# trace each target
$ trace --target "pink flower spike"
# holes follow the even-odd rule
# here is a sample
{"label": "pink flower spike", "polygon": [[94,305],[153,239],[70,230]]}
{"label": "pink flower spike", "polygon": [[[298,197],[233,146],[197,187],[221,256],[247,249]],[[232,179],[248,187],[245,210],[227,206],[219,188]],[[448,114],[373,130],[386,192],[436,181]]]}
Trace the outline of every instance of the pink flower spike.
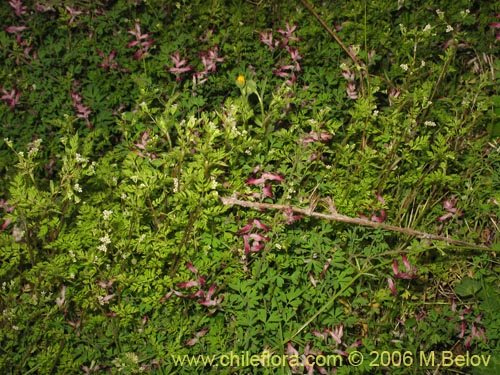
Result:
{"label": "pink flower spike", "polygon": [[8,33],[15,33],[20,32],[28,28],[25,26],[10,26],[4,29]]}
{"label": "pink flower spike", "polygon": [[262,198],[266,198],[267,197],[273,199],[274,199],[274,196],[272,192],[272,186],[269,184],[265,184],[265,185],[262,190],[263,191],[262,196]]}
{"label": "pink flower spike", "polygon": [[279,45],[279,41],[275,41],[273,44],[273,36],[271,32],[263,32],[261,33],[260,34],[260,40],[269,47],[271,51],[275,51],[273,50]]}
{"label": "pink flower spike", "polygon": [[287,72],[278,71],[276,71],[273,73],[280,77],[285,77],[285,78],[289,76],[291,74]]}
{"label": "pink flower spike", "polygon": [[250,249],[251,252],[257,252],[261,250],[265,247],[265,243],[255,242]]}
{"label": "pink flower spike", "polygon": [[327,338],[328,332],[327,333],[325,329],[322,334],[321,332],[320,332],[316,330],[312,330],[312,332],[314,336],[323,338],[325,340]]}
{"label": "pink flower spike", "polygon": [[329,331],[329,332],[331,336],[339,346],[342,342],[343,330],[343,324],[341,324],[337,327],[334,327],[334,329]]}
{"label": "pink flower spike", "polygon": [[296,24],[292,27],[290,27],[288,20],[286,23],[286,30],[280,29],[277,31],[281,34],[286,38],[297,41],[300,39],[296,37],[294,37],[292,35],[295,31],[297,29],[297,25]]}
{"label": "pink flower spike", "polygon": [[198,279],[197,277],[199,285],[202,286],[205,284],[207,276],[198,276]]}
{"label": "pink flower spike", "polygon": [[104,289],[108,289],[109,288],[113,285],[114,281],[112,278],[111,280],[107,281],[96,281],[96,284],[102,288]]}
{"label": "pink flower spike", "polygon": [[398,262],[395,258],[393,261],[393,271],[395,275],[398,275],[399,273],[399,267]]}
{"label": "pink flower spike", "polygon": [[244,239],[244,254],[247,255],[250,251],[251,249],[249,241],[249,237],[246,233],[243,237]]}
{"label": "pink flower spike", "polygon": [[446,214],[445,214],[437,218],[439,219],[436,220],[440,221],[444,221],[454,216],[453,213],[448,213]]}
{"label": "pink flower spike", "polygon": [[354,72],[347,70],[349,71],[342,71],[342,76],[349,82],[354,82],[355,80],[355,76]]}
{"label": "pink flower spike", "polygon": [[257,185],[262,184],[266,181],[265,180],[262,176],[261,178],[251,178],[246,181],[246,184],[251,185]]}
{"label": "pink flower spike", "polygon": [[358,217],[361,219],[365,220],[369,220],[367,216],[363,214],[358,212]]}
{"label": "pink flower spike", "polygon": [[413,269],[409,262],[407,258],[406,253],[402,253],[402,259],[403,263],[408,271],[412,271]]}
{"label": "pink flower spike", "polygon": [[397,295],[396,288],[393,280],[391,279],[393,278],[387,278],[387,280],[389,287],[391,291],[391,293],[395,298]]}
{"label": "pink flower spike", "polygon": [[288,342],[286,352],[287,355],[290,356],[298,357],[299,356],[299,352],[295,349],[291,343],[292,342]]}
{"label": "pink flower spike", "polygon": [[22,4],[22,0],[10,0],[9,3],[9,4],[13,9],[17,17],[25,14],[27,13],[27,6],[25,6]]}
{"label": "pink flower spike", "polygon": [[192,287],[199,286],[199,282],[194,280],[189,281],[175,284],[177,287],[185,289],[188,288]]}
{"label": "pink flower spike", "polygon": [[451,212],[453,213],[457,211],[457,209],[455,206],[457,202],[458,201],[454,198],[450,198],[452,199],[446,199],[443,203],[443,207],[446,211]]}
{"label": "pink flower spike", "polygon": [[214,282],[210,287],[207,293],[207,294],[206,298],[208,299],[212,299],[211,298],[215,291],[217,286],[217,283]]}
{"label": "pink flower spike", "polygon": [[349,99],[353,99],[354,100],[358,98],[358,94],[356,88],[356,86],[354,82],[349,82],[346,87],[346,92]]}
{"label": "pink flower spike", "polygon": [[192,346],[196,344],[199,340],[196,336],[195,338],[193,338],[184,342],[183,345],[186,346]]}
{"label": "pink flower spike", "polygon": [[384,222],[386,220],[382,217],[379,217],[375,215],[372,215],[371,220],[372,221],[380,223]]}
{"label": "pink flower spike", "polygon": [[270,227],[264,224],[259,220],[254,218],[253,223],[257,228],[267,231],[271,229]]}
{"label": "pink flower spike", "polygon": [[465,336],[466,324],[465,320],[462,320],[461,323],[461,331],[459,335],[459,338],[463,338]]}
{"label": "pink flower spike", "polygon": [[386,204],[386,202],[382,195],[380,193],[376,193],[376,195],[378,202],[382,204]]}
{"label": "pink flower spike", "polygon": [[196,337],[202,337],[208,333],[209,332],[209,328],[204,328],[206,329],[203,329],[196,333]]}
{"label": "pink flower spike", "polygon": [[284,178],[281,176],[274,174],[264,172],[263,174],[262,172],[262,178],[263,178],[267,180],[282,181],[284,181]]}
{"label": "pink flower spike", "polygon": [[0,228],[1,231],[4,231],[8,226],[11,222],[10,218],[9,220],[8,218],[7,221],[6,219]]}
{"label": "pink flower spike", "polygon": [[297,62],[295,61],[302,59],[302,57],[299,53],[299,49],[292,49],[290,48],[289,50],[290,56],[293,62]]}
{"label": "pink flower spike", "polygon": [[500,23],[490,23],[489,25],[494,28],[500,28]]}
{"label": "pink flower spike", "polygon": [[191,264],[192,263],[186,262],[185,265],[190,271],[196,274],[198,273],[198,269]]}
{"label": "pink flower spike", "polygon": [[270,239],[268,236],[264,236],[260,234],[256,233],[253,233],[249,235],[249,238],[260,242],[261,241],[269,241]]}
{"label": "pink flower spike", "polygon": [[115,294],[110,294],[102,298],[102,302],[106,303],[107,302],[111,300],[111,299],[115,297]]}
{"label": "pink flower spike", "polygon": [[294,216],[293,211],[290,207],[289,209],[284,209],[283,212],[284,216],[287,217],[287,224],[292,224],[301,219],[302,217],[302,215],[295,215]]}
{"label": "pink flower spike", "polygon": [[171,297],[173,293],[172,289],[171,291],[167,293],[164,297],[161,298],[159,302],[162,303],[166,302]]}
{"label": "pink flower spike", "polygon": [[246,225],[242,228],[237,231],[237,233],[238,235],[245,234],[249,233],[252,229],[253,228],[253,224],[249,218],[247,225]]}

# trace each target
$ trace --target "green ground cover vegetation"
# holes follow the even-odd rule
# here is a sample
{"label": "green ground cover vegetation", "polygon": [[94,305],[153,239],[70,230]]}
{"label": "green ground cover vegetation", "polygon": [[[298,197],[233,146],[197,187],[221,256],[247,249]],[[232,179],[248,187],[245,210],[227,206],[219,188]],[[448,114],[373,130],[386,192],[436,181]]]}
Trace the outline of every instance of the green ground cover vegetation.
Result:
{"label": "green ground cover vegetation", "polygon": [[[449,374],[498,374],[500,370],[500,277],[498,223],[500,212],[500,47],[500,3],[463,0],[244,1],[78,0],[56,1],[11,0],[0,2],[0,252],[0,369],[2,374]],[[337,357],[337,364],[321,361],[329,355]],[[441,361],[443,353],[450,353],[454,361]],[[261,359],[250,365],[245,356]],[[475,359],[462,363],[459,356]]]}

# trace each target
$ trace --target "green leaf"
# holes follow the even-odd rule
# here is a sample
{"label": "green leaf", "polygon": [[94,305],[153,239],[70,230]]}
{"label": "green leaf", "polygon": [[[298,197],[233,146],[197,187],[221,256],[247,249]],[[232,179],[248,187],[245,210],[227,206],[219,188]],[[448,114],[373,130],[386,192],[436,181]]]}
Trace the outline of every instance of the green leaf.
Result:
{"label": "green leaf", "polygon": [[465,278],[461,280],[461,282],[456,286],[455,287],[455,293],[462,297],[472,296],[473,295],[477,293],[481,288],[481,282],[477,280],[474,280],[470,278]]}

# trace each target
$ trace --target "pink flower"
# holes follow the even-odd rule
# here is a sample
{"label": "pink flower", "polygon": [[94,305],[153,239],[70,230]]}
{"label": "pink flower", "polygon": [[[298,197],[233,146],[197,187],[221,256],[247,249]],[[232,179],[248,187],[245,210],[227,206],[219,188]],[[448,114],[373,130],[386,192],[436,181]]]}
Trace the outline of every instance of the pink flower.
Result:
{"label": "pink flower", "polygon": [[8,226],[12,222],[11,219],[6,219],[3,223],[0,228],[1,231],[4,231]]}
{"label": "pink flower", "polygon": [[195,334],[195,337],[183,343],[184,346],[192,346],[199,342],[199,338],[203,337],[205,335],[209,332],[209,329],[207,328],[201,330]]}
{"label": "pink flower", "polygon": [[212,298],[213,294],[215,293],[217,284],[213,283],[210,287],[206,295],[203,300],[199,301],[198,303],[204,306],[214,306],[218,305],[222,302],[224,298],[220,297],[215,299]]}
{"label": "pink flower", "polygon": [[4,29],[8,33],[15,33],[20,32],[28,28],[25,26],[10,26]]}
{"label": "pink flower", "polygon": [[400,273],[399,270],[399,266],[398,261],[394,258],[393,265],[393,271],[395,275],[396,278],[405,279],[414,279],[418,277],[417,273],[418,269],[415,267],[411,266],[407,258],[405,253],[403,253],[402,256],[402,260],[404,265],[408,272],[404,272]]}
{"label": "pink flower", "polygon": [[73,100],[73,104],[72,105],[77,111],[76,117],[78,118],[85,119],[87,124],[87,126],[90,130],[92,128],[91,124],[88,118],[91,113],[91,111],[89,107],[85,106],[80,102],[82,102],[82,98],[80,94],[76,92],[72,91],[71,92],[71,96]]}
{"label": "pink flower", "polygon": [[113,51],[107,57],[103,52],[96,48],[98,55],[105,60],[101,63],[97,64],[98,67],[102,67],[106,72],[110,70],[111,69],[117,69],[118,67],[118,63],[114,62],[113,61],[116,55],[116,50],[111,50]]}
{"label": "pink flower", "polygon": [[96,281],[96,284],[102,288],[105,289],[110,289],[114,282],[114,280],[112,279],[108,281]]}
{"label": "pink flower", "polygon": [[99,298],[99,299],[102,303],[106,303],[110,301],[110,300],[116,296],[115,294],[109,294],[109,295]]}
{"label": "pink flower", "polygon": [[327,132],[323,132],[319,133],[315,131],[311,131],[308,135],[301,138],[298,141],[299,144],[306,144],[316,142],[320,142],[324,143],[332,139],[333,135]]}
{"label": "pink flower", "polygon": [[22,5],[22,0],[9,0],[9,5],[13,8],[16,15],[16,16],[20,16],[26,14],[27,12],[27,7]]}
{"label": "pink flower", "polygon": [[19,102],[19,101],[21,94],[21,90],[17,91],[13,89],[9,92],[4,89],[6,88],[2,88],[2,90],[1,90],[4,95],[1,96],[0,99],[2,99],[6,105],[10,107],[12,111],[13,110]]}
{"label": "pink flower", "polygon": [[130,47],[139,46],[139,50],[134,53],[134,57],[136,60],[140,60],[147,55],[149,47],[153,46],[154,40],[150,38],[150,33],[142,34],[140,26],[136,21],[134,30],[128,30],[128,33],[134,36],[137,39],[132,41],[127,44],[127,48],[132,48]]}
{"label": "pink flower", "polygon": [[389,95],[389,105],[392,106],[393,102],[393,100],[398,98],[400,96],[401,92],[401,89],[391,88],[388,93]]}
{"label": "pink flower", "polygon": [[356,88],[356,84],[353,82],[349,82],[346,87],[346,92],[349,99],[353,99],[354,100],[358,98],[358,94]]}
{"label": "pink flower", "polygon": [[302,215],[294,215],[293,211],[290,207],[289,209],[282,210],[284,215],[287,219],[287,224],[292,224],[301,219],[302,219]]}
{"label": "pink flower", "polygon": [[72,25],[77,15],[78,16],[83,14],[86,12],[80,11],[79,11],[69,6],[67,6],[65,5],[66,10],[68,11],[71,17],[68,23],[70,25]]}
{"label": "pink flower", "polygon": [[177,287],[185,289],[196,286],[199,286],[199,282],[195,280],[191,280],[193,281],[190,281],[179,283],[176,284]]}
{"label": "pink flower", "polygon": [[264,172],[262,174],[262,178],[266,179],[267,180],[282,181],[284,181],[284,179],[282,176],[270,173]]}
{"label": "pink flower", "polygon": [[272,185],[266,183],[262,189],[262,198],[269,198],[274,199],[274,195],[272,192]]}
{"label": "pink flower", "polygon": [[279,41],[274,41],[274,44],[273,41],[273,36],[271,32],[261,32],[260,35],[260,40],[269,47],[271,51],[274,51],[277,46],[279,45]]}
{"label": "pink flower", "polygon": [[283,43],[285,46],[288,45],[289,40],[297,41],[301,40],[299,38],[292,35],[295,31],[297,29],[297,25],[296,24],[292,27],[290,27],[288,20],[286,23],[286,30],[280,29],[278,31],[281,35],[282,33],[283,39]]}
{"label": "pink flower", "polygon": [[387,278],[387,281],[392,295],[395,296],[397,295],[396,290],[396,288],[393,280],[391,279],[393,278]]}
{"label": "pink flower", "polygon": [[154,154],[146,151],[148,142],[149,134],[146,130],[142,135],[141,138],[141,142],[135,142],[134,145],[139,149],[145,151],[144,153],[137,150],[138,149],[132,150],[136,153],[141,157],[144,158],[148,157],[154,160],[158,157]]}
{"label": "pink flower", "polygon": [[294,49],[290,48],[289,50],[290,56],[293,62],[297,62],[295,61],[302,59],[302,57],[299,53],[299,49]]}
{"label": "pink flower", "polygon": [[381,209],[380,214],[381,216],[372,215],[371,220],[372,221],[380,223],[385,222],[386,218],[386,213],[385,209]]}
{"label": "pink flower", "polygon": [[448,199],[446,199],[443,203],[443,209],[448,212],[447,213],[437,218],[438,221],[444,221],[450,218],[457,216],[459,217],[463,215],[462,211],[461,211],[455,206],[457,202],[456,198],[452,196],[452,198]]}
{"label": "pink flower", "polygon": [[185,265],[190,271],[196,274],[198,274],[198,269],[191,264],[192,263],[186,262]]}
{"label": "pink flower", "polygon": [[384,204],[386,204],[386,202],[382,195],[380,193],[376,193],[377,200],[381,203]]}
{"label": "pink flower", "polygon": [[345,71],[342,71],[342,76],[349,82],[354,82],[355,80],[355,76],[354,72],[353,72],[349,70]]}
{"label": "pink flower", "polygon": [[342,342],[343,330],[343,324],[338,325],[340,326],[334,327],[334,329],[333,330],[329,330],[329,333],[330,335],[339,346]]}
{"label": "pink flower", "polygon": [[181,78],[180,74],[191,71],[192,69],[190,65],[184,66],[187,62],[186,58],[181,60],[179,51],[177,51],[176,54],[171,54],[170,57],[173,62],[175,66],[176,67],[170,68],[169,67],[169,72],[170,72],[176,75],[176,80],[180,82]]}
{"label": "pink flower", "polygon": [[278,76],[287,78],[285,77],[287,77],[291,74],[290,73],[277,70],[278,71],[273,72]]}

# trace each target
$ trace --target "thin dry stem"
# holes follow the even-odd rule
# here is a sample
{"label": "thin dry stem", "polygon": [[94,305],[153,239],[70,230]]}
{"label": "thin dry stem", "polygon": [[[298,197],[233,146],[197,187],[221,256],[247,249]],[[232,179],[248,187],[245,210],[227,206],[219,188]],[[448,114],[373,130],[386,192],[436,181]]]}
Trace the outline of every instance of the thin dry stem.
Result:
{"label": "thin dry stem", "polygon": [[419,231],[409,228],[405,228],[384,223],[380,223],[360,218],[355,218],[332,212],[328,214],[317,212],[292,206],[276,204],[254,202],[241,200],[233,197],[227,197],[221,197],[222,204],[233,206],[235,205],[259,210],[263,209],[288,210],[307,216],[328,220],[387,230],[413,236],[420,238],[445,242],[452,245],[476,248],[488,249],[488,246],[473,244],[451,238]]}

